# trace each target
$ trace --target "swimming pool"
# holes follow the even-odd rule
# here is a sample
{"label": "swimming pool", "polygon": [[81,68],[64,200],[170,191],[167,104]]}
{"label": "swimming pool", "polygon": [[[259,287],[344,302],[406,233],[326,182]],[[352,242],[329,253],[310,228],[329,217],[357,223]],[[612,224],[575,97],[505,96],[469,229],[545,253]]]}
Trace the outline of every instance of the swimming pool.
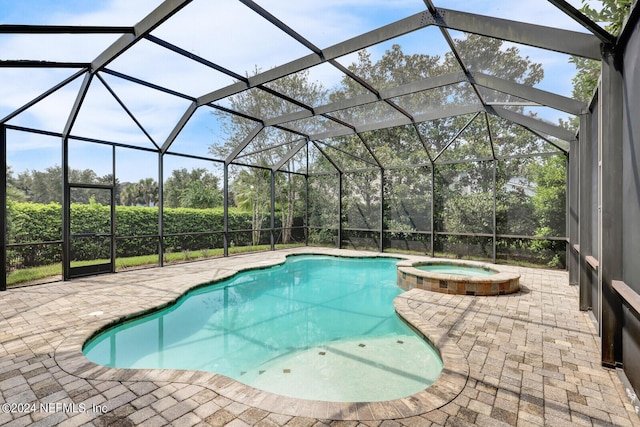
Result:
{"label": "swimming pool", "polygon": [[442,363],[435,350],[419,337],[395,314],[392,301],[401,291],[396,284],[396,258],[341,258],[315,255],[290,257],[284,264],[266,269],[243,272],[230,279],[190,292],[170,307],[109,329],[89,341],[83,353],[96,364],[124,368],[190,369],[220,373],[256,388],[291,397],[328,401],[353,402],[390,400],[410,395],[426,388],[438,378],[442,369]]}

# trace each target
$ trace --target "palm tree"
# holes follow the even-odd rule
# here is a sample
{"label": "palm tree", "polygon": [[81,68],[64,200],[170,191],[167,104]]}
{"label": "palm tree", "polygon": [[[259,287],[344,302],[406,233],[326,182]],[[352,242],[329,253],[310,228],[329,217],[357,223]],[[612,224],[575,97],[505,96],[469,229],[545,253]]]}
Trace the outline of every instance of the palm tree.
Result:
{"label": "palm tree", "polygon": [[158,193],[159,189],[158,184],[153,178],[146,178],[140,180],[138,184],[143,204],[148,207],[156,206],[158,202]]}
{"label": "palm tree", "polygon": [[125,206],[135,206],[142,202],[140,191],[138,184],[132,183],[128,183],[123,185],[120,194],[120,203]]}

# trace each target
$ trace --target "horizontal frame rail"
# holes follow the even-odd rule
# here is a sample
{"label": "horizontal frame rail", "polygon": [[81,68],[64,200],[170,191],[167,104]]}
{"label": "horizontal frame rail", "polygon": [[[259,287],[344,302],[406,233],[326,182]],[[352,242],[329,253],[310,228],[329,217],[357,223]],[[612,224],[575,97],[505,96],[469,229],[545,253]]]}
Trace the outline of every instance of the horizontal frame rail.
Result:
{"label": "horizontal frame rail", "polygon": [[640,295],[636,292],[623,281],[612,280],[612,286],[614,289],[622,299],[625,304],[632,308],[636,316],[640,316]]}

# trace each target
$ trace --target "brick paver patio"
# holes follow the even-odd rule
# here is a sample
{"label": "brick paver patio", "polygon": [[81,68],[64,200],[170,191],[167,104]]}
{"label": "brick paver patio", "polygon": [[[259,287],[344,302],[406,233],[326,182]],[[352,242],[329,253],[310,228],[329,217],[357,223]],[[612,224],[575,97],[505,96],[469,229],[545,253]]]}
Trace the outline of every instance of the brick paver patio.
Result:
{"label": "brick paver patio", "polygon": [[[434,386],[409,398],[380,403],[339,404],[291,399],[256,390],[219,375],[189,371],[112,369],[95,365],[81,354],[82,343],[96,330],[121,317],[169,303],[193,286],[230,276],[238,270],[281,262],[287,254],[311,251],[310,247],[217,259],[21,288],[14,288],[0,294],[0,404],[0,425],[15,426],[139,425],[216,426],[401,426],[478,425],[487,426],[640,425],[640,420],[616,371],[600,367],[599,339],[588,314],[578,311],[577,288],[569,286],[566,272],[514,267],[503,267],[521,273],[522,291],[508,296],[488,297],[456,296],[413,289],[395,299],[396,310],[439,347],[445,360],[445,372]],[[373,255],[361,252],[313,249],[315,253]]]}

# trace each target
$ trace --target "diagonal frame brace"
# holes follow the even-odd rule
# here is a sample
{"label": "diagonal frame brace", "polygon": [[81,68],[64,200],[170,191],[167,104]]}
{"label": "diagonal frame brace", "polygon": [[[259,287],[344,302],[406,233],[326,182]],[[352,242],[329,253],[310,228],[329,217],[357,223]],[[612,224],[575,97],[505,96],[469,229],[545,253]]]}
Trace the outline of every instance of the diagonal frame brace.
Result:
{"label": "diagonal frame brace", "polygon": [[588,110],[588,106],[586,103],[532,87],[510,81],[493,76],[477,72],[470,72],[470,78],[471,82],[483,87],[494,90],[525,99],[529,101],[575,115],[585,114]]}
{"label": "diagonal frame brace", "polygon": [[258,124],[245,138],[233,151],[227,158],[225,161],[225,165],[228,165],[236,159],[236,158],[253,140],[264,128],[264,124]]}
{"label": "diagonal frame brace", "polygon": [[304,147],[305,147],[308,142],[307,138],[303,138],[293,147],[283,157],[277,164],[273,166],[272,171],[274,172],[278,170],[286,163]]}
{"label": "diagonal frame brace", "polygon": [[554,125],[532,117],[528,116],[506,109],[493,106],[495,107],[487,107],[487,113],[497,116],[509,121],[520,125],[526,128],[547,134],[568,142],[576,141],[576,135],[572,132],[559,126]]}

